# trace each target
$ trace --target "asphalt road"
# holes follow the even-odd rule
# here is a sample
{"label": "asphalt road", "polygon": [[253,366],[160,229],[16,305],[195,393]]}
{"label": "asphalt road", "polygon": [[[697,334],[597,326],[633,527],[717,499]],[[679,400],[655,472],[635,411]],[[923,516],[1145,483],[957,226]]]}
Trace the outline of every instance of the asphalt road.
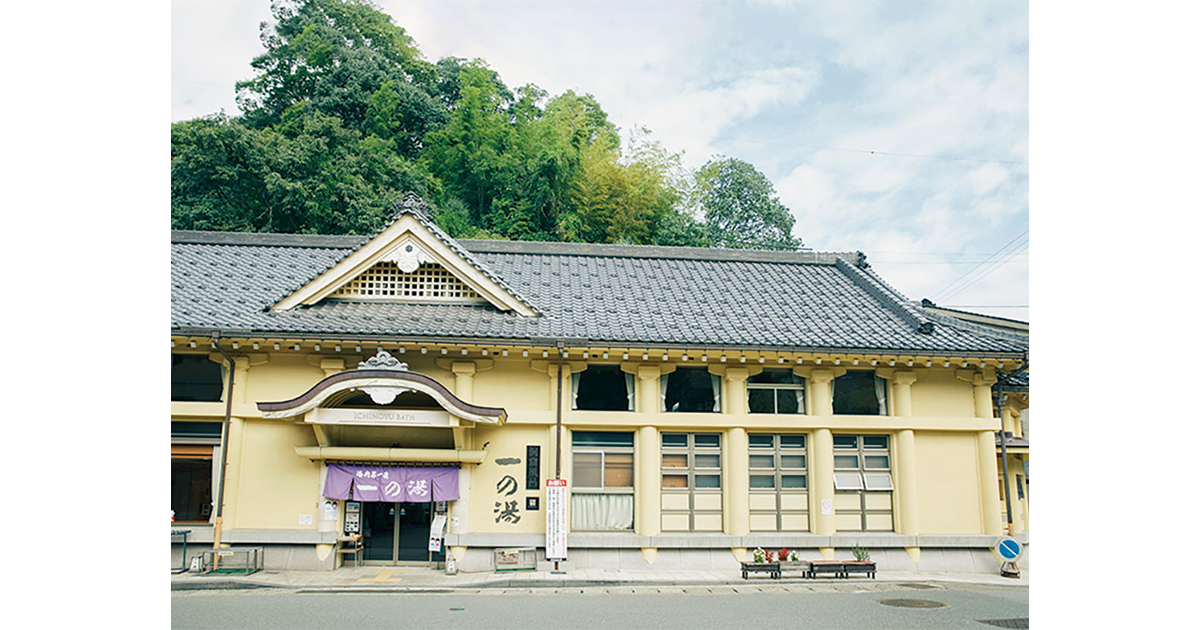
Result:
{"label": "asphalt road", "polygon": [[[551,629],[556,628],[613,630],[727,628],[740,630],[814,628],[833,630],[855,628],[975,628],[981,630],[999,627],[980,620],[1010,620],[1004,627],[1028,627],[1010,621],[1028,618],[1028,588],[1012,587],[959,586],[930,589],[847,590],[842,592],[816,592],[779,585],[762,587],[769,592],[736,592],[730,587],[520,589],[475,593],[329,593],[258,591],[197,591],[172,593],[171,606],[172,629],[235,629],[374,628]],[[888,600],[915,600],[928,608],[895,607],[881,603]]]}

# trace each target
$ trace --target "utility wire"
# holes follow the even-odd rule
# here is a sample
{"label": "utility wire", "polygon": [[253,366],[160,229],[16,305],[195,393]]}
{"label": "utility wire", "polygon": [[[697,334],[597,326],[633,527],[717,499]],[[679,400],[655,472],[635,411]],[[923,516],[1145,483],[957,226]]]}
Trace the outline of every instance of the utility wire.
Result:
{"label": "utility wire", "polygon": [[965,161],[1008,164],[1028,166],[1028,161],[1003,160],[988,158],[981,158],[912,154],[874,150],[851,148],[834,147],[796,143],[756,140],[732,138],[727,140],[737,142],[784,146],[809,148],[823,150],[851,152],[874,155],[953,161]]}
{"label": "utility wire", "polygon": [[[1004,258],[991,264],[986,270],[982,270],[969,281],[961,285],[953,291],[942,297],[947,300],[959,294],[963,291],[1008,262],[1016,254],[1028,250],[1027,246],[1024,249],[1011,253]],[[1027,245],[1027,240],[1022,244]]]}
{"label": "utility wire", "polygon": [[1027,243],[1028,229],[1026,229],[995,252],[984,261],[961,276],[930,298],[935,300],[942,296],[946,298],[954,295],[962,282],[973,283],[967,279],[987,266],[997,264],[993,260],[1008,253],[1009,248],[1025,237],[1025,242],[1015,246],[1019,247]]}

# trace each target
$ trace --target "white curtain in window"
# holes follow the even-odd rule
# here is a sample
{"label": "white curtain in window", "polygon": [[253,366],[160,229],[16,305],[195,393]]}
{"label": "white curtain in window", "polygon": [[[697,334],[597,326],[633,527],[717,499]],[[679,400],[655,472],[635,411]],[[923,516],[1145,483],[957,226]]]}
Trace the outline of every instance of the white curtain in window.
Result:
{"label": "white curtain in window", "polygon": [[666,412],[666,400],[668,375],[662,375],[660,378],[660,411]]}
{"label": "white curtain in window", "polygon": [[571,499],[571,530],[576,531],[632,530],[633,522],[634,495],[630,494],[589,494],[573,493]]}
{"label": "white curtain in window", "polygon": [[879,407],[878,415],[887,415],[886,391],[887,387],[887,381],[877,375],[875,377],[875,391]]}
{"label": "white curtain in window", "polygon": [[630,412],[634,410],[634,396],[635,378],[633,374],[624,373],[627,401],[627,408]]}
{"label": "white curtain in window", "polygon": [[720,398],[721,390],[721,379],[720,375],[714,374],[710,374],[712,391],[714,400],[714,406],[712,411],[719,413],[721,412],[721,402]]}
{"label": "white curtain in window", "polygon": [[572,373],[571,398],[571,409],[578,409],[578,393],[581,375],[581,373]]}

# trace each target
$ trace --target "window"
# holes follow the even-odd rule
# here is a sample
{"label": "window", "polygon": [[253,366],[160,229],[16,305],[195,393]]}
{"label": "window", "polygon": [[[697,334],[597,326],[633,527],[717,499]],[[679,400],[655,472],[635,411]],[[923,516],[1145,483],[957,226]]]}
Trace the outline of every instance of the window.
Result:
{"label": "window", "polygon": [[669,412],[720,412],[720,376],[708,372],[707,368],[680,368],[660,378],[660,392],[662,400],[661,410]]}
{"label": "window", "polygon": [[752,531],[809,531],[808,511],[806,434],[749,434],[750,499],[750,526]]}
{"label": "window", "polygon": [[623,372],[616,365],[590,365],[584,372],[572,374],[572,409],[583,410],[616,411],[634,411],[634,376]]}
{"label": "window", "polygon": [[210,360],[207,355],[193,354],[172,354],[171,389],[171,401],[220,402],[222,398],[223,380],[223,366]]}
{"label": "window", "polygon": [[215,485],[213,460],[219,456],[222,422],[193,422],[171,421],[171,507],[176,522],[205,522],[209,520],[212,510],[212,490]]}
{"label": "window", "polygon": [[855,415],[887,415],[887,381],[877,376],[872,371],[849,371],[842,376],[835,378],[831,384],[833,399],[833,413]]}
{"label": "window", "polygon": [[806,414],[804,379],[796,375],[790,370],[768,369],[757,375],[750,377],[747,382],[748,407],[751,413],[788,414]]}
{"label": "window", "polygon": [[721,435],[716,433],[663,433],[662,438],[662,531],[722,531],[721,492]]}
{"label": "window", "polygon": [[588,531],[630,530],[633,526],[634,501],[633,486],[633,432],[574,431],[572,435],[572,467],[571,530]]}
{"label": "window", "polygon": [[889,436],[883,435],[834,435],[834,473],[836,528],[840,531],[893,531],[892,506],[893,483],[890,468]]}

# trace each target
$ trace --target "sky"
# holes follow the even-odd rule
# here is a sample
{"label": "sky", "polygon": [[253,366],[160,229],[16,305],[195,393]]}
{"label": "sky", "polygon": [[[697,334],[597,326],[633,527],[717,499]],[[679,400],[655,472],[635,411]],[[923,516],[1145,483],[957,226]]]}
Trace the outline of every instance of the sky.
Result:
{"label": "sky", "polygon": [[[1026,2],[822,1],[760,0],[711,2],[377,0],[375,4],[411,35],[428,61],[448,56],[484,59],[512,89],[531,82],[555,95],[568,90],[593,94],[623,133],[642,126],[693,169],[718,155],[746,160],[765,174],[796,219],[793,232],[808,247],[822,251],[863,251],[872,267],[892,286],[911,299],[929,298],[939,305],[1029,322],[1029,9]],[[271,18],[268,1],[173,0],[171,22],[171,115],[174,122],[220,111],[237,115],[233,82],[254,76],[248,62],[262,51],[258,23]]]}

